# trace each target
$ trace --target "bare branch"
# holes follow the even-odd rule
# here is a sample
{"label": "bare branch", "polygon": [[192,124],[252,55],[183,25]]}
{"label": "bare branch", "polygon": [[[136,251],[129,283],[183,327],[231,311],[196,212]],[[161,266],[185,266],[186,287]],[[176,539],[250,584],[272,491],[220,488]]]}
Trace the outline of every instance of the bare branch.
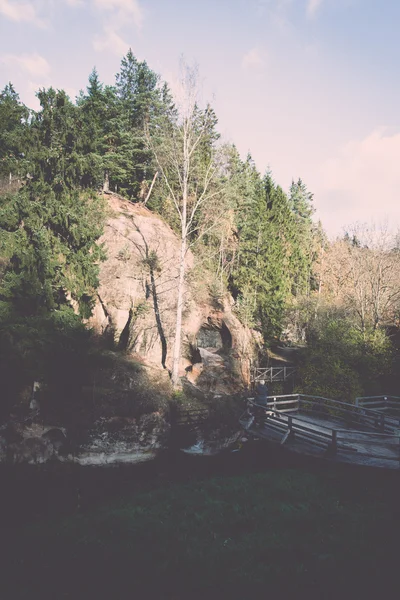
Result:
{"label": "bare branch", "polygon": [[145,200],[143,204],[144,204],[145,207],[151,195],[152,190],[154,186],[154,185],[159,173],[157,170],[154,176],[149,190]]}

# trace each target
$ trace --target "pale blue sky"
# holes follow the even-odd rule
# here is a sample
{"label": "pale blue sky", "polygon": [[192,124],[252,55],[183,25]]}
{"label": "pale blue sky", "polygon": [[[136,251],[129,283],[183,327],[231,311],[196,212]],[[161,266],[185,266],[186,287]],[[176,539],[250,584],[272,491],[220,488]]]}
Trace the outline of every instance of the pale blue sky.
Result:
{"label": "pale blue sky", "polygon": [[237,145],[243,156],[250,150],[261,172],[270,165],[278,182],[287,190],[292,178],[302,177],[314,195],[317,214],[330,234],[338,234],[343,226],[356,221],[388,219],[394,227],[400,226],[400,168],[400,84],[398,76],[400,5],[397,0],[201,0],[0,0],[0,88],[11,79],[26,104],[37,107],[34,93],[40,86],[64,88],[72,97],[86,85],[88,75],[95,64],[103,81],[112,84],[122,56],[130,45],[138,59],[145,59],[151,67],[172,83],[177,73],[180,54],[199,64],[204,87],[204,99],[210,99],[215,107],[223,136]]}

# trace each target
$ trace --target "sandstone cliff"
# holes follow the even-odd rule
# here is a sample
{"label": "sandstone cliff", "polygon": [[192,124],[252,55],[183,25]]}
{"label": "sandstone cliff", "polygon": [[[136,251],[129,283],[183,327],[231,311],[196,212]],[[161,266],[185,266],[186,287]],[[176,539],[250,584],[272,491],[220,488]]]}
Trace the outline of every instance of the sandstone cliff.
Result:
{"label": "sandstone cliff", "polygon": [[[173,397],[168,372],[170,368],[175,326],[178,266],[180,242],[173,230],[159,217],[142,206],[134,205],[115,195],[107,195],[110,212],[101,242],[106,250],[107,258],[100,266],[100,284],[95,308],[90,324],[103,341],[110,342],[113,351],[95,350],[81,388],[70,397],[58,396],[60,391],[44,382],[32,384],[41,391],[40,402],[28,389],[21,406],[21,411],[0,428],[0,462],[37,464],[55,459],[96,465],[147,460],[166,447],[183,448],[192,453],[212,453],[231,446],[241,435],[236,412],[242,410],[241,389],[249,383],[250,360],[257,350],[257,341],[251,331],[242,326],[233,310],[233,301],[228,297],[212,300],[208,287],[208,276],[190,251],[187,256],[187,272],[180,371],[185,392],[182,396]],[[192,419],[199,411],[206,415],[201,422]]]}
{"label": "sandstone cliff", "polygon": [[[100,284],[96,306],[90,324],[100,334],[111,337],[116,346],[149,364],[170,369],[176,312],[176,292],[179,258],[179,239],[171,228],[159,217],[141,205],[134,205],[115,195],[108,196],[109,216],[101,242],[105,247],[108,259],[100,266]],[[199,282],[195,258],[189,250],[187,257],[187,281],[183,324],[182,357],[179,374],[206,391],[217,393],[228,392],[249,381],[249,366],[257,344],[251,331],[242,326],[232,310],[232,301],[228,297],[214,304],[209,295],[206,281]]]}

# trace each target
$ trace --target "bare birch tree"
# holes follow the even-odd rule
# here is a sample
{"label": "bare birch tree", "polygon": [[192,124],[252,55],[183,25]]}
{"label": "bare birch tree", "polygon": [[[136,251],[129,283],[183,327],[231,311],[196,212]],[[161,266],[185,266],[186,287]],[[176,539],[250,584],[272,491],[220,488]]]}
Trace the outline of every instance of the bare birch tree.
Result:
{"label": "bare birch tree", "polygon": [[147,143],[153,154],[157,169],[164,183],[179,219],[180,229],[180,251],[175,335],[171,379],[175,388],[179,382],[179,366],[181,351],[182,317],[184,302],[186,264],[186,257],[191,238],[200,228],[198,221],[199,211],[212,199],[220,194],[220,189],[215,184],[218,165],[215,146],[210,140],[210,133],[215,121],[215,115],[209,106],[204,110],[199,109],[199,96],[198,71],[196,67],[190,67],[182,60],[180,82],[174,98],[178,114],[172,119],[164,116],[160,122],[147,128],[146,135]]}

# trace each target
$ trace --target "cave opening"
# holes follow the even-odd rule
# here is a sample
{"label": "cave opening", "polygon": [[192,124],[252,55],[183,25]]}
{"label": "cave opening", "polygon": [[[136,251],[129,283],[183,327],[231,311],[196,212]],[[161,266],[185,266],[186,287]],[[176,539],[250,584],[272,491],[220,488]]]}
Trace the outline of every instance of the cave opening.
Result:
{"label": "cave opening", "polygon": [[228,353],[232,347],[232,337],[228,328],[223,321],[221,327],[217,327],[212,325],[204,325],[199,329],[196,340],[196,344],[197,348],[211,349],[215,352],[219,352]]}

